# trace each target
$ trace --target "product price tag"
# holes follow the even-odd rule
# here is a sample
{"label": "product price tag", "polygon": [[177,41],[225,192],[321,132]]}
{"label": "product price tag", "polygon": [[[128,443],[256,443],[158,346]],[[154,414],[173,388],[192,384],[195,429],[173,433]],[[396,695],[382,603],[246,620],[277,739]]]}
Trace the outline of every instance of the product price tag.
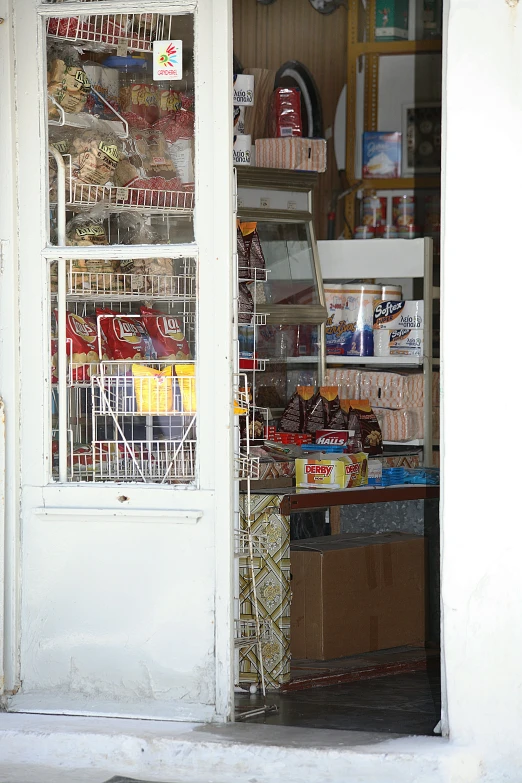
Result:
{"label": "product price tag", "polygon": [[127,39],[121,39],[118,41],[117,48],[117,56],[120,57],[127,57],[128,51],[128,43]]}
{"label": "product price tag", "polygon": [[296,210],[297,206],[297,204],[295,201],[289,200],[287,203],[287,209],[290,210]]}
{"label": "product price tag", "polygon": [[263,208],[269,208],[270,206],[270,202],[269,198],[263,197],[261,197],[260,200],[260,207]]}
{"label": "product price tag", "polygon": [[116,190],[116,196],[117,200],[126,201],[128,198],[128,188],[124,187],[118,187]]}

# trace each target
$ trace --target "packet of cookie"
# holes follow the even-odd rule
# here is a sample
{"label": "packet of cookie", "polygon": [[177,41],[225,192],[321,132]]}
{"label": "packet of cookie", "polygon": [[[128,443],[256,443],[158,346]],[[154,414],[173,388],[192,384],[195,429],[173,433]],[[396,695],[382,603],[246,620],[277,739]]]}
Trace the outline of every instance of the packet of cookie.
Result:
{"label": "packet of cookie", "polygon": [[282,415],[279,425],[279,430],[283,432],[304,432],[305,428],[308,411],[314,394],[314,386],[298,386],[295,393],[293,394]]}
{"label": "packet of cookie", "polygon": [[355,437],[360,439],[364,452],[371,455],[375,455],[382,454],[383,449],[382,444],[382,433],[376,416],[368,400],[350,400],[350,410],[348,428],[355,431]]}
{"label": "packet of cookie", "polygon": [[319,429],[324,429],[329,426],[329,422],[335,415],[340,407],[337,386],[324,386],[319,388],[312,401],[307,416],[305,431],[313,435]]}

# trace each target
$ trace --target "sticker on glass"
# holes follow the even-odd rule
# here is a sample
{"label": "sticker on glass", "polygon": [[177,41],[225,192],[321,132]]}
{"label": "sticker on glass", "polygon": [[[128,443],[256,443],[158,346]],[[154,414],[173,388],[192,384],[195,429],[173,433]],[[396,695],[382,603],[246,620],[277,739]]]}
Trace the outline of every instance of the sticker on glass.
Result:
{"label": "sticker on glass", "polygon": [[168,40],[166,41],[153,41],[153,80],[182,80],[182,40]]}

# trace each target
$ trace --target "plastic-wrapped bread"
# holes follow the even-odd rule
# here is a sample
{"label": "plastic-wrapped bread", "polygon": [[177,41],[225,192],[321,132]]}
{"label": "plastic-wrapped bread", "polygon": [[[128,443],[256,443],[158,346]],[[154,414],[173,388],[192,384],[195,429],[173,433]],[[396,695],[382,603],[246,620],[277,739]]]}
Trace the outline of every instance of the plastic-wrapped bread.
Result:
{"label": "plastic-wrapped bread", "polygon": [[54,102],[60,105],[65,112],[72,113],[79,113],[83,110],[91,91],[91,84],[82,66],[78,52],[74,47],[61,44],[54,44],[49,47],[47,61],[47,91],[53,100],[49,101],[49,119],[57,119],[60,113]]}

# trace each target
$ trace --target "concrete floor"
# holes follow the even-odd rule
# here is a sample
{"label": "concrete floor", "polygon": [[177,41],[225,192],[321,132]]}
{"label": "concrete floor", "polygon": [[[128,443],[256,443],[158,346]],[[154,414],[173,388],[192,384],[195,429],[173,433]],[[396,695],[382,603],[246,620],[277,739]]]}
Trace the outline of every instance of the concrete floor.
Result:
{"label": "concrete floor", "polygon": [[[440,673],[438,667],[431,667],[426,671],[393,675],[369,680],[281,693],[272,692],[267,695],[267,704],[277,706],[277,712],[250,719],[250,722],[299,727],[303,728],[377,732],[412,735],[432,735],[434,728],[440,719]],[[237,694],[236,705],[240,710],[253,709],[262,704],[262,697],[248,694]]]}

